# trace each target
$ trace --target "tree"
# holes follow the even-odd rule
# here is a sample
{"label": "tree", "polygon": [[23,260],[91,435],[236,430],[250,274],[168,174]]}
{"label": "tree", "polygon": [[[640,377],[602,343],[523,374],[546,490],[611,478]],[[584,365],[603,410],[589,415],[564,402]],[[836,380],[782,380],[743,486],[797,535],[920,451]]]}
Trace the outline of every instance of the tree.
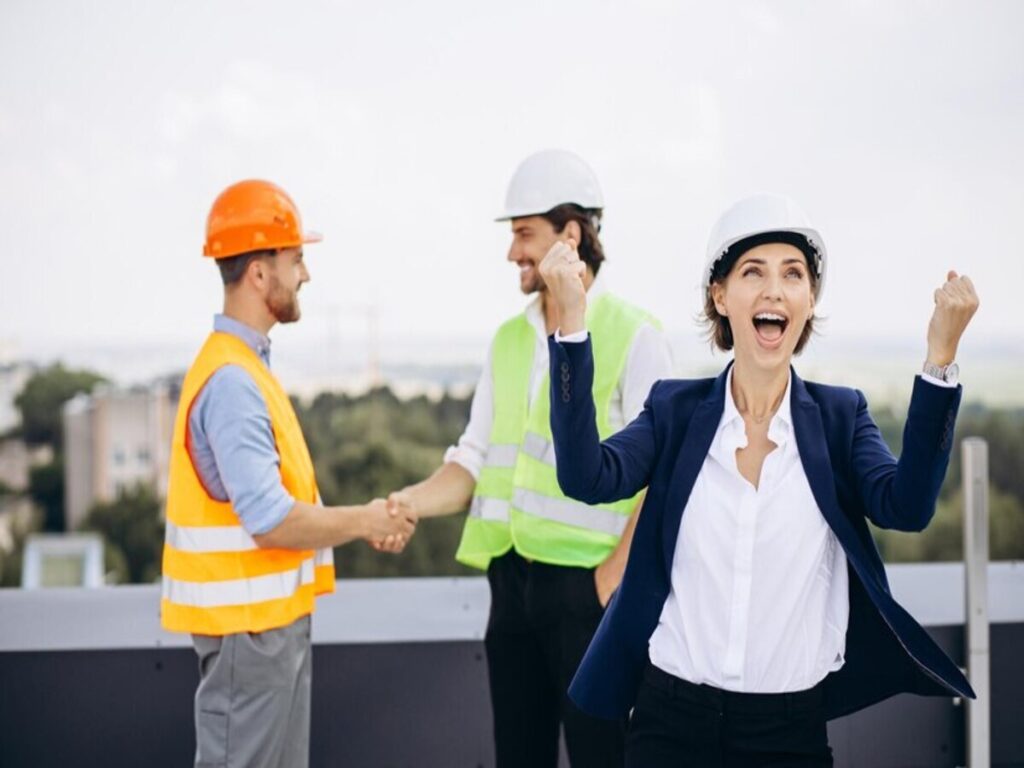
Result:
{"label": "tree", "polygon": [[34,374],[26,383],[22,391],[15,399],[15,404],[21,413],[21,431],[24,440],[31,445],[50,444],[58,453],[62,446],[62,408],[65,402],[80,393],[89,393],[97,384],[107,381],[104,377],[91,371],[66,369],[58,363]]}
{"label": "tree", "polygon": [[[888,562],[915,562],[958,561],[963,559],[963,493],[958,491],[949,498],[940,500],[934,518],[926,529],[919,533],[903,533],[895,531],[876,531],[876,538],[883,555]],[[991,560],[1024,560],[1024,502],[1014,496],[1001,491],[993,485],[989,487],[989,555]]]}
{"label": "tree", "polygon": [[65,530],[64,507],[64,465],[62,456],[57,454],[50,463],[30,468],[28,494],[43,511],[42,530],[50,532],[61,532]]}
{"label": "tree", "polygon": [[[335,393],[320,393],[307,408],[296,402],[296,410],[315,462],[320,491],[326,504],[361,504],[426,477],[442,462],[445,448],[457,441],[468,419],[470,400],[446,395],[438,402],[422,396],[401,401],[387,388],[379,388],[357,397]],[[335,549],[338,577],[355,577],[466,575],[474,572],[453,560],[463,525],[462,515],[423,521],[405,551],[397,557],[378,553],[360,541]]]}
{"label": "tree", "polygon": [[114,502],[96,504],[91,507],[81,529],[100,533],[104,538],[106,547],[115,549],[115,554],[106,562],[116,564],[119,559],[116,552],[122,554],[127,573],[121,574],[122,580],[132,583],[150,583],[159,577],[164,535],[164,524],[160,514],[161,502],[151,488],[141,483],[120,493]]}

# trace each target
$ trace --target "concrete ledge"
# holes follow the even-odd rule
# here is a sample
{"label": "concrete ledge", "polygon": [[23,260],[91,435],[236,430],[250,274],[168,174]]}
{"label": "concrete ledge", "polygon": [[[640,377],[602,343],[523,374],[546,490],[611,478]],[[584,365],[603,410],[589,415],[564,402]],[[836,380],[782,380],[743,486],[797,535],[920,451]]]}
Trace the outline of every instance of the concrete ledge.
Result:
{"label": "concrete ledge", "polygon": [[[339,580],[336,593],[319,599],[313,630],[314,643],[327,645],[346,644],[473,641],[483,639],[490,599],[486,579],[481,578],[440,578]],[[188,636],[166,633],[159,626],[159,585],[137,585],[91,589],[0,590],[0,651],[153,649],[191,646]],[[892,565],[887,568],[894,596],[924,626],[948,626],[964,624],[963,564],[957,563]],[[1024,562],[1002,562],[989,564],[990,614],[992,623],[1024,622]]]}

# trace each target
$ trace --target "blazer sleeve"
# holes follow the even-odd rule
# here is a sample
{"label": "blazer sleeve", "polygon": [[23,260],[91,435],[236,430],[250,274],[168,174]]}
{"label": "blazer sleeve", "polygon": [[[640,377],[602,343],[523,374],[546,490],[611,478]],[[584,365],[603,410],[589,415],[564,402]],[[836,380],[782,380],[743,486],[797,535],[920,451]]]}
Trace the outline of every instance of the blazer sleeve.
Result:
{"label": "blazer sleeve", "polygon": [[935,511],[935,505],[950,461],[956,417],[963,388],[943,388],[916,377],[903,435],[903,447],[899,460],[895,458],[882,438],[881,433],[869,414],[865,398],[859,390],[853,438],[852,463],[861,498],[869,519],[880,528],[908,531],[921,531],[928,525]]}
{"label": "blazer sleeve", "polygon": [[576,343],[559,343],[551,336],[548,340],[551,366],[550,421],[556,458],[557,478],[562,491],[570,497],[588,504],[607,503],[631,497],[648,485],[656,454],[656,444],[652,406],[653,394],[659,383],[654,384],[641,413],[618,433],[601,443],[596,424],[596,412],[592,394],[594,367],[591,339]]}

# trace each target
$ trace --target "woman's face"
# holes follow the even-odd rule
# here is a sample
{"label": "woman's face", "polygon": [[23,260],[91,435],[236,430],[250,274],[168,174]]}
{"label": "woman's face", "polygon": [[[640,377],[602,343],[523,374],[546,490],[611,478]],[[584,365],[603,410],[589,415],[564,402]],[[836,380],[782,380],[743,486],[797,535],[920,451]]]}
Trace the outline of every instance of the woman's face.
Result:
{"label": "woman's face", "polygon": [[748,250],[735,263],[723,282],[712,284],[711,291],[718,313],[729,319],[737,360],[744,359],[760,367],[773,368],[782,365],[788,366],[807,321],[813,315],[814,299],[807,262],[803,253],[791,244],[767,243]]}

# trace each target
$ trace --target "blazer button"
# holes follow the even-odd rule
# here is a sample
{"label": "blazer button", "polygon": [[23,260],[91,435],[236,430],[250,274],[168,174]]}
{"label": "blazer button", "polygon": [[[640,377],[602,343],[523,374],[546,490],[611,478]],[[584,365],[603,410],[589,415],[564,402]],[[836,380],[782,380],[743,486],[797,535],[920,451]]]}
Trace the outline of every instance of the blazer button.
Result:
{"label": "blazer button", "polygon": [[561,375],[561,379],[563,383],[568,383],[570,380],[570,375],[567,371],[563,371]]}
{"label": "blazer button", "polygon": [[945,451],[951,449],[952,439],[951,430],[947,427],[940,439],[940,448]]}
{"label": "blazer button", "polygon": [[564,403],[569,403],[571,398],[568,392],[563,392],[562,399]]}
{"label": "blazer button", "polygon": [[561,364],[560,368],[563,374],[565,374],[569,372],[569,365],[568,363],[563,361]]}

